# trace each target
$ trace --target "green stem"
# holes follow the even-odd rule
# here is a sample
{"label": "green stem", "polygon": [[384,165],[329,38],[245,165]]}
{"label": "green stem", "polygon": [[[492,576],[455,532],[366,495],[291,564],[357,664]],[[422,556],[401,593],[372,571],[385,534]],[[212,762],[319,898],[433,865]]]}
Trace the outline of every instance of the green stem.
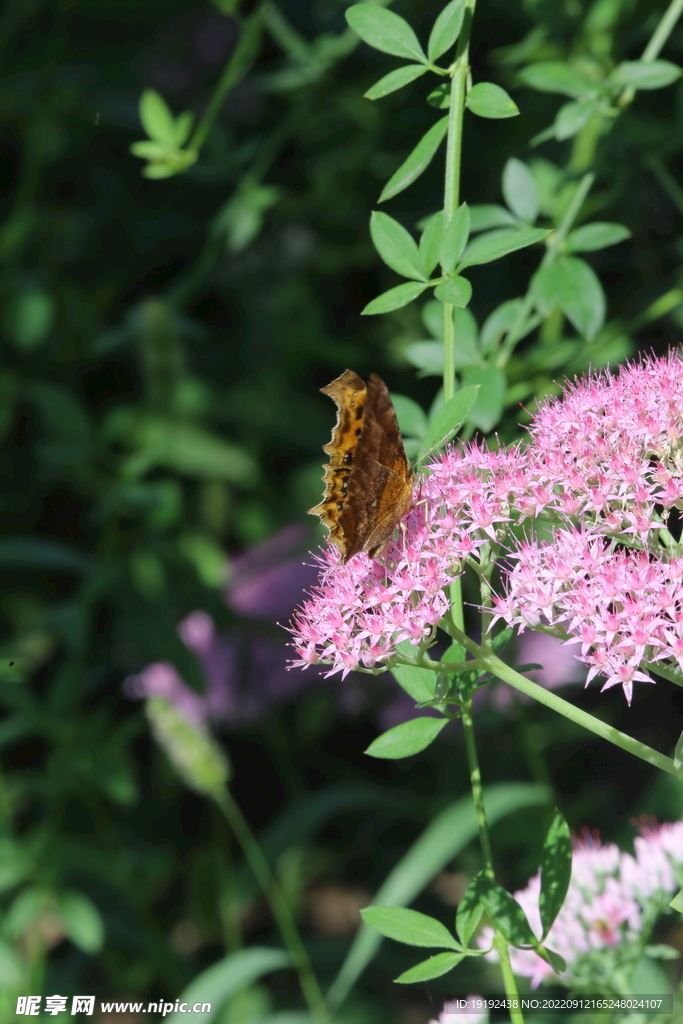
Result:
{"label": "green stem", "polygon": [[[463,125],[467,79],[469,72],[468,51],[471,20],[474,8],[474,0],[471,0],[459,38],[453,72],[450,96],[446,148],[446,160],[444,194],[444,227],[447,227],[458,208],[459,202]],[[444,359],[443,382],[444,398],[446,402],[455,394],[455,333],[453,316],[454,306],[444,302]]]}
{"label": "green stem", "polygon": [[187,145],[187,150],[199,152],[228,94],[245,75],[251,66],[257,54],[263,27],[263,4],[260,4],[245,22],[238,41],[227,62],[221,77],[209,102]]}
{"label": "green stem", "polygon": [[301,989],[312,1017],[316,1024],[330,1024],[330,1018],[323,995],[312,968],[311,963],[299,934],[288,903],[246,821],[228,789],[214,797],[240,845],[245,857],[264,896],[267,901],[298,976]]}
{"label": "green stem", "polygon": [[636,756],[648,763],[678,778],[679,774],[676,769],[673,760],[562,699],[556,693],[549,691],[521,675],[490,652],[483,652],[481,648],[464,634],[457,631],[456,639],[467,649],[494,675],[510,685],[603,739]]}
{"label": "green stem", "polygon": [[[469,698],[461,705],[461,712],[474,806],[477,819],[480,843],[484,865],[484,872],[489,879],[495,880],[490,836],[484,803],[480,769],[477,752],[472,714],[472,702]],[[497,929],[494,944],[499,953],[505,991],[508,998],[512,1000],[518,1000],[518,992],[516,982],[511,968],[507,941]],[[513,1024],[524,1024],[524,1019],[520,1009],[510,1011]]]}
{"label": "green stem", "polygon": [[642,56],[641,61],[648,62],[656,59],[674,28],[676,23],[683,12],[683,0],[672,0],[655,31]]}

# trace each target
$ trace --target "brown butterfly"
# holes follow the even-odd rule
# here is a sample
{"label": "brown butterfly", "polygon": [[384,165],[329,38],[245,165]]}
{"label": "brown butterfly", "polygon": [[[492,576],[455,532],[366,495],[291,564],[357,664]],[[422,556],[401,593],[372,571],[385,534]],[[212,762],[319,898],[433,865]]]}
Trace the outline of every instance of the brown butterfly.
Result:
{"label": "brown butterfly", "polygon": [[367,384],[353,370],[347,370],[320,391],[331,397],[337,406],[337,419],[330,442],[322,448],[331,458],[324,471],[325,493],[321,503],[308,511],[320,518],[329,531],[329,539],[339,548],[344,564],[357,552],[366,551],[373,559],[379,555],[392,537],[395,527],[412,506],[413,478],[403,444],[394,408],[385,383],[375,374],[370,374]]}

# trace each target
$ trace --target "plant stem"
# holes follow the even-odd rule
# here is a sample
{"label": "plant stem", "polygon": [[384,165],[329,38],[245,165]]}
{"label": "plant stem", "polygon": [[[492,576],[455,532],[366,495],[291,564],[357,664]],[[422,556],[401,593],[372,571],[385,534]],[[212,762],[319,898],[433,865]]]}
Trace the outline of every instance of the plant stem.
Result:
{"label": "plant stem", "polygon": [[[468,54],[470,30],[475,0],[470,0],[458,41],[451,85],[446,146],[446,159],[443,216],[446,228],[458,208],[459,202],[463,123],[467,79],[469,72]],[[448,401],[455,394],[455,333],[453,315],[454,306],[444,302],[444,361],[443,380],[444,400]]]}
{"label": "plant stem", "polygon": [[672,759],[664,755],[569,703],[555,693],[547,690],[514,670],[491,652],[479,646],[464,633],[456,629],[454,638],[479,660],[479,664],[485,666],[493,675],[584,728],[648,763],[676,777],[680,777]]}
{"label": "plant stem", "polygon": [[260,4],[245,22],[238,41],[229,58],[213,94],[187,145],[187,149],[195,152],[200,150],[229,92],[245,75],[256,57],[260,43],[263,26],[263,4]]}
{"label": "plant stem", "polygon": [[680,16],[683,12],[683,0],[672,0],[667,10],[664,14],[656,29],[641,58],[641,61],[648,62],[656,59],[667,40]]}
{"label": "plant stem", "polygon": [[312,1017],[316,1024],[330,1024],[330,1018],[323,995],[312,968],[309,958],[299,934],[288,903],[246,821],[228,789],[214,796],[216,801],[240,845],[246,860],[249,865],[270,908],[298,976],[301,989]]}
{"label": "plant stem", "polygon": [[[495,881],[491,843],[483,797],[482,783],[475,738],[472,714],[472,702],[470,697],[461,704],[461,712],[474,806],[477,819],[480,843],[486,876]],[[518,992],[515,979],[511,968],[507,942],[496,928],[495,945],[499,953],[505,991],[508,998],[512,1000],[518,1000]],[[524,1024],[524,1019],[520,1009],[510,1011],[513,1024]]]}

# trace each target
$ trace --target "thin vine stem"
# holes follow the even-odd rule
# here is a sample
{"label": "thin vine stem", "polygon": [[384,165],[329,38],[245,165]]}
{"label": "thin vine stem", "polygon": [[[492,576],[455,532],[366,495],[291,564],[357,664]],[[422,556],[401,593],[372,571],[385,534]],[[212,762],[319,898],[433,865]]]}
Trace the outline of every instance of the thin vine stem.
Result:
{"label": "thin vine stem", "polygon": [[261,849],[228,789],[213,796],[241,847],[246,860],[269,906],[298,976],[301,989],[312,1018],[318,1024],[330,1024],[331,1019],[322,993],[286,898],[273,873]]}

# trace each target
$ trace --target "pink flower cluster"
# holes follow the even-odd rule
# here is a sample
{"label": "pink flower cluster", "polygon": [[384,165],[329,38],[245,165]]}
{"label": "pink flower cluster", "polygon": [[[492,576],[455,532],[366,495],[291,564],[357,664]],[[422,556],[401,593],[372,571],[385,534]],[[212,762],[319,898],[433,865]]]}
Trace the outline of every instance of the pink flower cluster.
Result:
{"label": "pink flower cluster", "polygon": [[[544,944],[564,957],[567,963],[567,973],[561,979],[571,985],[590,976],[591,958],[601,951],[613,951],[621,966],[638,959],[653,924],[683,883],[683,822],[658,826],[644,825],[634,843],[635,855],[623,852],[614,844],[602,845],[588,833],[575,843],[570,884],[565,902]],[[530,978],[532,989],[555,974],[549,964],[534,952],[510,947],[511,964],[515,975]],[[515,898],[523,908],[534,932],[540,939],[542,930],[539,912],[540,875],[535,875],[524,890],[514,893]],[[493,928],[485,928],[478,939],[481,949],[489,948],[493,937]],[[491,952],[487,958],[497,960],[498,952]]]}
{"label": "pink flower cluster", "polygon": [[[324,552],[319,586],[294,617],[293,631],[298,666],[328,662],[331,674],[359,666],[372,667],[392,657],[403,639],[416,646],[428,642],[447,607],[446,585],[463,572],[466,557],[474,561],[485,542],[506,543],[516,567],[508,573],[508,592],[494,600],[496,616],[519,627],[540,626],[583,645],[579,660],[589,664],[589,679],[598,673],[607,677],[606,686],[621,685],[630,701],[634,679],[652,681],[638,669],[642,660],[669,659],[683,667],[683,557],[662,542],[669,512],[683,503],[683,361],[672,354],[623,367],[617,377],[608,371],[568,387],[561,397],[542,403],[531,426],[529,442],[493,452],[476,443],[450,449],[421,476],[416,501],[399,534],[379,561],[360,553],[342,566],[335,548]],[[518,543],[509,532],[510,523],[526,523],[531,530],[539,518],[554,525],[553,540]]]}

